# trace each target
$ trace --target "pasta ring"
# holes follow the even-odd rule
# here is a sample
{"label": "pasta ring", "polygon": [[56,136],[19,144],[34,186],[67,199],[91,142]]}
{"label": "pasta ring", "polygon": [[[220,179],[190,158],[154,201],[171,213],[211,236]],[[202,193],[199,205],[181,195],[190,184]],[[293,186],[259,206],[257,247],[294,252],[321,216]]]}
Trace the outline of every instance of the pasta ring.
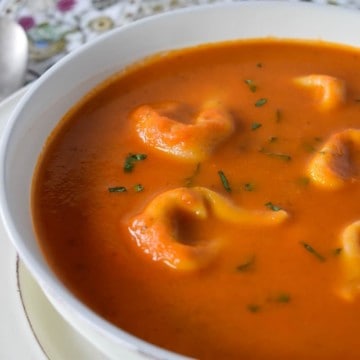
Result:
{"label": "pasta ring", "polygon": [[154,261],[159,261],[172,268],[186,271],[199,269],[209,264],[218,254],[223,244],[220,239],[209,239],[189,244],[179,238],[179,228],[181,224],[179,220],[181,213],[187,214],[194,219],[203,220],[213,216],[223,221],[241,225],[275,225],[283,222],[289,216],[285,210],[275,211],[251,211],[237,206],[221,195],[206,188],[202,187],[186,188],[182,187],[167,191],[159,195],[148,204],[144,211],[130,220],[129,230],[138,247]]}
{"label": "pasta ring", "polygon": [[187,124],[174,119],[172,115],[180,109],[181,105],[177,103],[168,103],[155,106],[147,105],[143,105],[139,107],[131,114],[131,118],[135,125],[135,130],[142,141],[149,146],[160,151],[171,155],[177,158],[190,161],[201,161],[207,157],[213,150],[217,146],[233,133],[234,129],[234,122],[232,117],[229,113],[219,102],[213,101],[208,101],[203,107],[192,123]]}
{"label": "pasta ring", "polygon": [[345,82],[341,79],[332,76],[319,74],[314,74],[295,78],[295,81],[297,84],[305,87],[314,89],[315,95],[319,100],[318,106],[322,110],[331,110],[336,108],[345,102],[346,95],[346,91]]}
{"label": "pasta ring", "polygon": [[355,161],[355,156],[360,148],[360,130],[356,129],[348,129],[330,136],[330,138],[319,152],[314,157],[310,163],[308,170],[309,175],[313,182],[322,187],[331,190],[338,189],[344,186],[346,183],[356,181],[360,170],[358,162]]}

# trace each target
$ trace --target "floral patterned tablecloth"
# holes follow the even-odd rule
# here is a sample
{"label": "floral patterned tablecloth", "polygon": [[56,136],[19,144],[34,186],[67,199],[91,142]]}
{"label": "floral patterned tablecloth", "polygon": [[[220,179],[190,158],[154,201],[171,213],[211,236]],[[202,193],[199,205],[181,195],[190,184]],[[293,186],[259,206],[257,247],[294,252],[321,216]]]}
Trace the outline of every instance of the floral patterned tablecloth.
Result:
{"label": "floral patterned tablecloth", "polygon": [[[141,18],[162,12],[185,7],[222,2],[243,1],[245,0],[0,0],[1,11],[19,22],[26,31],[29,41],[29,61],[26,82],[30,82],[37,78],[62,57],[76,48],[110,30]],[[311,2],[327,5],[337,5],[360,9],[360,0],[314,0]],[[305,1],[303,0],[288,0],[292,1]]]}

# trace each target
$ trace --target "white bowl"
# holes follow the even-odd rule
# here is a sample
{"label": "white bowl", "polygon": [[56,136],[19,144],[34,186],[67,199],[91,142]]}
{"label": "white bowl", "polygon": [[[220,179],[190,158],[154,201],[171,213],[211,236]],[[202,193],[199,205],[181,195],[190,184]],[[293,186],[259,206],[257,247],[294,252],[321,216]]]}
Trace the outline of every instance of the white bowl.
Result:
{"label": "white bowl", "polygon": [[28,92],[19,105],[4,131],[0,151],[0,194],[1,216],[8,234],[15,246],[20,256],[54,305],[67,320],[110,358],[119,359],[132,359],[141,356],[159,359],[184,359],[184,356],[177,355],[145,342],[115,327],[91,311],[66,289],[46,263],[38,245],[33,229],[30,202],[31,181],[38,157],[48,136],[61,117],[91,89],[112,74],[147,56],[161,51],[192,46],[198,44],[234,39],[269,37],[323,40],[355,46],[360,46],[360,13],[335,7],[279,1],[254,1],[193,8],[157,16],[143,20],[117,30],[84,47],[68,56],[48,71]]}

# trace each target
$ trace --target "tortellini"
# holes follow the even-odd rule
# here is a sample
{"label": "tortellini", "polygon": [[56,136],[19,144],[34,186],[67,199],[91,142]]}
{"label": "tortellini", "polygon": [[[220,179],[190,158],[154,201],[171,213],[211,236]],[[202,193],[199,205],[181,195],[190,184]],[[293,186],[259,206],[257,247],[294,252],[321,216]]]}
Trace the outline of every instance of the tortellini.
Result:
{"label": "tortellini", "polygon": [[332,76],[319,74],[313,74],[295,78],[295,83],[301,86],[311,89],[314,93],[318,106],[320,110],[330,110],[334,109],[338,107],[345,102],[346,96],[346,89],[345,82],[341,79]]}
{"label": "tortellini", "polygon": [[135,127],[136,132],[140,138],[146,145],[180,159],[197,162],[204,160],[216,147],[233,133],[235,127],[233,118],[229,112],[217,101],[208,101],[204,105],[199,113],[191,123],[182,122],[181,104],[177,103],[167,103],[155,105],[143,105],[137,108],[131,115],[131,120]]}
{"label": "tortellini", "polygon": [[360,220],[352,223],[345,228],[341,235],[342,251],[340,259],[341,259],[342,270],[343,272],[343,280],[342,284],[340,288],[340,295],[345,299],[350,301],[354,299],[360,292]]}
{"label": "tortellini", "polygon": [[360,130],[356,129],[348,129],[335,134],[328,140],[320,151],[318,151],[310,163],[308,169],[309,176],[315,184],[325,189],[334,190],[339,189],[347,183],[350,183],[358,179],[360,168]]}
{"label": "tortellini", "polygon": [[252,211],[237,206],[221,195],[206,188],[202,187],[187,188],[181,187],[162,193],[153,199],[142,212],[130,220],[129,230],[138,247],[154,261],[159,261],[172,268],[187,271],[196,270],[208,265],[219,253],[223,245],[221,239],[205,239],[205,241],[193,241],[189,245],[185,239],[180,239],[179,233],[181,214],[185,214],[193,220],[209,220],[211,216],[223,221],[243,226],[252,225],[275,225],[283,222],[288,218],[288,214],[285,210],[273,211]]}

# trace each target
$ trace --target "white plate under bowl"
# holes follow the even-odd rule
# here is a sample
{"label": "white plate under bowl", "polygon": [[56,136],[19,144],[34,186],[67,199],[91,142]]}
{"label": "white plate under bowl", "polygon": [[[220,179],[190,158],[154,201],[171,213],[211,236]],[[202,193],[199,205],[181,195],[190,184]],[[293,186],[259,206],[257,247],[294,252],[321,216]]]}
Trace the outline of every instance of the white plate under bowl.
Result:
{"label": "white plate under bowl", "polygon": [[140,340],[105,321],[87,308],[63,286],[48,266],[40,250],[33,231],[30,203],[30,190],[32,177],[36,162],[48,135],[65,112],[97,84],[115,72],[153,53],[205,43],[247,38],[261,38],[268,37],[322,40],[356,46],[360,46],[360,13],[331,6],[322,6],[300,2],[268,1],[243,2],[225,3],[212,6],[190,8],[145,19],[114,31],[83,47],[63,59],[42,76],[24,97],[4,131],[4,139],[0,148],[0,209],[5,228],[24,262],[60,313],[75,327],[106,354],[113,359],[135,358],[137,354],[156,359],[184,359],[184,357],[176,355]]}

